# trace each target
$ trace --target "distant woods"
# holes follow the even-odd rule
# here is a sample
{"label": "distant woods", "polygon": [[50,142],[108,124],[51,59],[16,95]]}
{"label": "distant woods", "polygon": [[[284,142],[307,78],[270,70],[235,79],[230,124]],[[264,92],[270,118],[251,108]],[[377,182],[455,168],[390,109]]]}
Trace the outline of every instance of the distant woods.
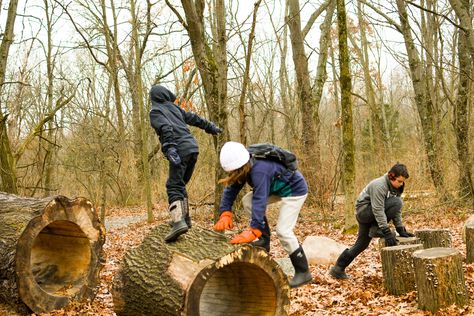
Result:
{"label": "distant woods", "polygon": [[337,195],[346,193],[346,201],[368,180],[385,172],[397,161],[407,164],[411,175],[407,190],[434,190],[442,202],[473,203],[473,78],[474,32],[472,22],[473,4],[471,0],[423,1],[419,4],[400,0],[380,1],[309,1],[288,0],[284,3],[261,0],[252,4],[223,1],[133,1],[91,0],[78,1],[45,0],[32,4],[10,0],[0,8],[0,190],[30,196],[48,196],[56,194],[88,196],[104,212],[106,205],[144,204],[152,221],[152,204],[164,200],[167,163],[160,151],[157,139],[149,124],[149,88],[156,83],[164,84],[179,97],[178,105],[197,112],[223,128],[225,132],[217,137],[205,137],[200,130],[193,130],[200,144],[200,154],[196,172],[190,184],[190,198],[196,203],[217,203],[222,189],[215,181],[223,176],[218,164],[218,150],[226,140],[235,140],[245,143],[272,142],[296,152],[301,170],[308,180],[312,202],[320,206],[330,206]]}

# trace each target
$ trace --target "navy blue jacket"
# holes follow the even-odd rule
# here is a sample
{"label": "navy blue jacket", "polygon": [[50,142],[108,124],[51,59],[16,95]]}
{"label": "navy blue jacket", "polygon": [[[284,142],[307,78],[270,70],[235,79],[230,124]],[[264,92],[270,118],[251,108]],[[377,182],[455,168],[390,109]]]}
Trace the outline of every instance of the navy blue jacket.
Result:
{"label": "navy blue jacket", "polygon": [[187,112],[173,103],[177,97],[169,90],[163,86],[159,85],[154,85],[150,91],[150,97],[152,105],[150,113],[150,123],[158,135],[162,148],[162,150],[165,155],[169,147],[175,147],[181,157],[194,153],[199,153],[197,141],[191,133],[187,125],[195,126],[207,131],[212,126],[210,122],[191,112]]}
{"label": "navy blue jacket", "polygon": [[[250,225],[253,228],[264,229],[264,218],[267,205],[267,200],[270,195],[274,195],[282,197],[297,196],[302,196],[308,193],[308,189],[307,184],[303,176],[298,170],[294,172],[288,171],[284,165],[274,161],[263,159],[255,159],[251,158],[251,170],[247,179],[247,183],[253,188],[252,209],[252,219]],[[238,194],[246,183],[236,183],[227,186],[224,190],[220,206],[220,212],[231,210],[234,202]]]}

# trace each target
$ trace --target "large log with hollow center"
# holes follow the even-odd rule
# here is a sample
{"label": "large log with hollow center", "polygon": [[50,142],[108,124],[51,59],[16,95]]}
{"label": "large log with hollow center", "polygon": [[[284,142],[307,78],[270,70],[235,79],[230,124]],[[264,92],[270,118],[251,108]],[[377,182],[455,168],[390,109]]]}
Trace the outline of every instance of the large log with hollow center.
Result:
{"label": "large log with hollow center", "polygon": [[105,231],[91,202],[83,198],[69,199],[63,196],[58,196],[42,199],[20,197],[0,192],[0,302],[13,305],[17,311],[23,314],[31,310],[36,313],[48,312],[65,306],[72,300],[76,300],[94,297],[99,283],[99,273],[103,265],[104,259],[102,246],[105,240]]}
{"label": "large log with hollow center", "polygon": [[230,316],[253,315],[288,315],[290,300],[290,290],[287,278],[278,265],[264,250],[248,246],[231,246],[223,235],[195,226],[187,234],[180,236],[176,242],[167,244],[163,241],[170,228],[167,223],[156,227],[149,233],[140,246],[127,252],[113,281],[112,292],[115,312],[119,315],[222,315]]}
{"label": "large log with hollow center", "polygon": [[453,248],[448,248],[439,247],[415,251],[413,254],[415,273],[415,280],[418,291],[418,304],[420,309],[431,311],[433,313],[444,307],[454,304],[459,306],[463,306],[469,302],[468,292],[464,281],[464,277],[462,265],[462,256],[459,251]]}

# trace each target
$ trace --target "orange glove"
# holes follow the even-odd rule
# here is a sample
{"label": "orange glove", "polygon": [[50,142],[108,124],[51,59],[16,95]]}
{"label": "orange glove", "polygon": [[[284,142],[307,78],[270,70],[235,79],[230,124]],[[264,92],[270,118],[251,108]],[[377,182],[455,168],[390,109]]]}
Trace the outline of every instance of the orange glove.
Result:
{"label": "orange glove", "polygon": [[232,216],[232,212],[230,211],[225,211],[223,212],[222,212],[219,219],[213,227],[213,229],[219,231],[223,231],[227,229],[231,229],[233,227]]}
{"label": "orange glove", "polygon": [[258,238],[262,235],[262,233],[259,229],[253,228],[249,228],[249,229],[235,236],[230,242],[232,244],[249,243]]}

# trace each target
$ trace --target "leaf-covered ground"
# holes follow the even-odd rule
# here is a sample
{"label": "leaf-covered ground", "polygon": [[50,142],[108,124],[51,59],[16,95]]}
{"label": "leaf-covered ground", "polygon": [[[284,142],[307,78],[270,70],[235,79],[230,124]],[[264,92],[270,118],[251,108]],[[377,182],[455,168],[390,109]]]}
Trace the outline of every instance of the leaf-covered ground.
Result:
{"label": "leaf-covered ground", "polygon": [[[328,274],[328,266],[318,265],[311,265],[310,269],[314,279],[313,283],[291,291],[291,315],[431,315],[431,313],[417,310],[417,293],[413,292],[400,296],[389,295],[383,287],[380,257],[374,240],[369,248],[358,257],[347,269],[347,273],[351,275],[351,280],[340,281],[332,279]],[[138,245],[151,228],[168,219],[163,205],[156,205],[155,220],[151,225],[146,222],[143,208],[132,208],[112,209],[108,211],[106,226],[108,227],[105,249],[107,257],[106,264],[101,274],[101,283],[99,292],[94,302],[76,302],[63,309],[42,315],[46,316],[73,315],[95,315],[110,316],[114,315],[112,297],[109,289],[122,257],[127,250]],[[435,201],[424,200],[406,201],[404,209],[404,220],[409,230],[425,228],[448,228],[452,231],[453,245],[465,256],[465,248],[461,236],[463,223],[470,214],[474,213],[472,209],[442,205],[436,205]],[[334,210],[324,210],[313,208],[304,208],[297,226],[296,232],[302,243],[306,236],[315,235],[326,236],[350,246],[355,240],[355,235],[343,235],[341,206],[337,206]],[[212,228],[211,207],[192,208],[193,223]],[[474,302],[474,264],[463,264],[465,278],[471,302]],[[436,315],[474,315],[474,306],[460,307],[452,306],[437,313]],[[278,258],[287,257],[276,237],[273,233],[271,256]],[[277,210],[269,209],[270,223],[274,225],[277,217]],[[0,306],[0,314],[15,315],[8,306]],[[246,228],[247,220],[243,219],[237,226],[241,229]]]}

